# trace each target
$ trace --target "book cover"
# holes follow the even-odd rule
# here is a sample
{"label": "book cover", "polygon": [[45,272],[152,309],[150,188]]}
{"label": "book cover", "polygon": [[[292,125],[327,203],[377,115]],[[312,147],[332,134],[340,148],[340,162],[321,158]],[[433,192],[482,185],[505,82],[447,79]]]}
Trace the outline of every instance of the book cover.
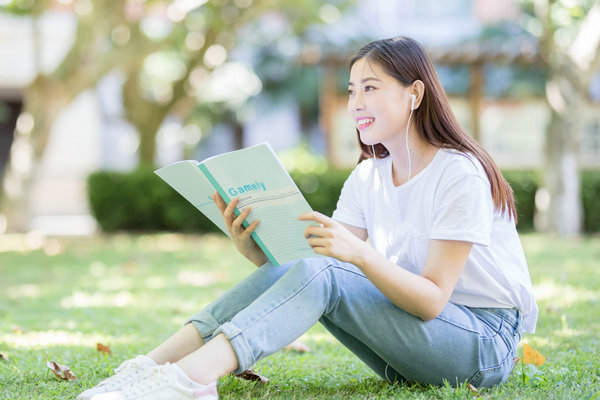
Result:
{"label": "book cover", "polygon": [[219,211],[210,196],[217,191],[228,204],[235,196],[240,200],[235,214],[248,205],[252,210],[245,222],[246,226],[256,219],[261,221],[252,236],[268,258],[276,266],[296,259],[317,256],[304,238],[304,229],[313,222],[296,219],[301,214],[312,210],[268,143],[258,145],[210,157],[201,162],[188,160],[173,163],[154,172],[203,213],[225,233],[228,234]]}

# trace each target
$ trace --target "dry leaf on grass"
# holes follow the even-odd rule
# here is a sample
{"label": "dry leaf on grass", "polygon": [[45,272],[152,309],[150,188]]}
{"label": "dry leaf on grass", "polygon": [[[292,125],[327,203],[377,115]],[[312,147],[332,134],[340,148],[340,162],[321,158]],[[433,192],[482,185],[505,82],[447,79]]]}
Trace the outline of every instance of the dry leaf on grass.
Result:
{"label": "dry leaf on grass", "polygon": [[18,325],[13,327],[13,333],[16,335],[22,335],[26,332],[24,328]]}
{"label": "dry leaf on grass", "polygon": [[98,352],[104,353],[109,355],[111,354],[111,350],[110,347],[105,345],[101,343],[97,343],[96,347]]}
{"label": "dry leaf on grass", "polygon": [[47,366],[59,379],[71,381],[76,380],[76,376],[71,372],[70,368],[56,363],[56,362],[47,360],[46,366],[47,364]]}
{"label": "dry leaf on grass", "polygon": [[253,381],[257,381],[264,385],[265,384],[269,382],[269,379],[263,376],[258,374],[251,369],[247,369],[241,373],[236,375],[236,377],[247,380]]}
{"label": "dry leaf on grass", "polygon": [[474,396],[477,397],[481,397],[481,395],[479,392],[472,384],[468,383],[467,384],[467,388],[470,393]]}
{"label": "dry leaf on grass", "polygon": [[301,341],[294,341],[289,345],[284,347],[285,350],[290,351],[295,351],[301,353],[310,352],[310,349],[307,345]]}
{"label": "dry leaf on grass", "polygon": [[545,363],[545,357],[540,353],[525,343],[523,350],[523,364],[534,364],[535,366],[539,366]]}

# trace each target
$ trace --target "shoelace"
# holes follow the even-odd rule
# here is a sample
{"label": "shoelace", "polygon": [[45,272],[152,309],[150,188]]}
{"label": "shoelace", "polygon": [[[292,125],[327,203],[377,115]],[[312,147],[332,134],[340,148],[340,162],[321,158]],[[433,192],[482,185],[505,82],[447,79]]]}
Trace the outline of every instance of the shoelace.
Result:
{"label": "shoelace", "polygon": [[173,375],[167,370],[168,364],[166,365],[156,367],[149,370],[136,381],[127,386],[123,391],[126,398],[129,398],[141,395],[152,391],[169,383],[173,380]]}
{"label": "shoelace", "polygon": [[130,379],[134,376],[138,375],[142,369],[139,364],[136,360],[128,360],[123,363],[117,368],[115,370],[115,375],[108,378],[101,383],[101,385],[117,384],[118,385]]}

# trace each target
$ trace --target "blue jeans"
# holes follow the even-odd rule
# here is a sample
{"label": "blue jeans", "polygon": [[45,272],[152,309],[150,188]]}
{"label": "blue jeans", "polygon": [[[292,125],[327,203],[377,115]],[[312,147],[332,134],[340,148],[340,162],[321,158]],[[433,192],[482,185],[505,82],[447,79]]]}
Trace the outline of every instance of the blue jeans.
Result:
{"label": "blue jeans", "polygon": [[437,318],[426,322],[406,312],[389,301],[364,275],[356,266],[331,258],[314,257],[278,266],[265,264],[190,319],[206,342],[221,332],[229,338],[238,359],[239,367],[235,373],[240,373],[264,357],[277,351],[294,341],[319,321],[344,345],[379,375],[390,382],[406,381],[438,385],[446,381],[455,386],[467,381],[476,387],[489,387],[504,382],[511,372],[521,334],[521,315],[516,309],[487,308],[475,308],[449,303]]}

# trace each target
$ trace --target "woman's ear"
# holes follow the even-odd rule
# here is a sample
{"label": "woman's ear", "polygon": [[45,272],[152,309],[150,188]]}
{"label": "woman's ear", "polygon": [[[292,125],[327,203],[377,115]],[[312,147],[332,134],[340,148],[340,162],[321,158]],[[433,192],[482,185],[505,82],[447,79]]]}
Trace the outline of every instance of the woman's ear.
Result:
{"label": "woman's ear", "polygon": [[410,88],[411,94],[415,95],[414,109],[415,109],[419,108],[425,92],[425,88],[423,82],[420,80],[416,80],[411,84]]}

